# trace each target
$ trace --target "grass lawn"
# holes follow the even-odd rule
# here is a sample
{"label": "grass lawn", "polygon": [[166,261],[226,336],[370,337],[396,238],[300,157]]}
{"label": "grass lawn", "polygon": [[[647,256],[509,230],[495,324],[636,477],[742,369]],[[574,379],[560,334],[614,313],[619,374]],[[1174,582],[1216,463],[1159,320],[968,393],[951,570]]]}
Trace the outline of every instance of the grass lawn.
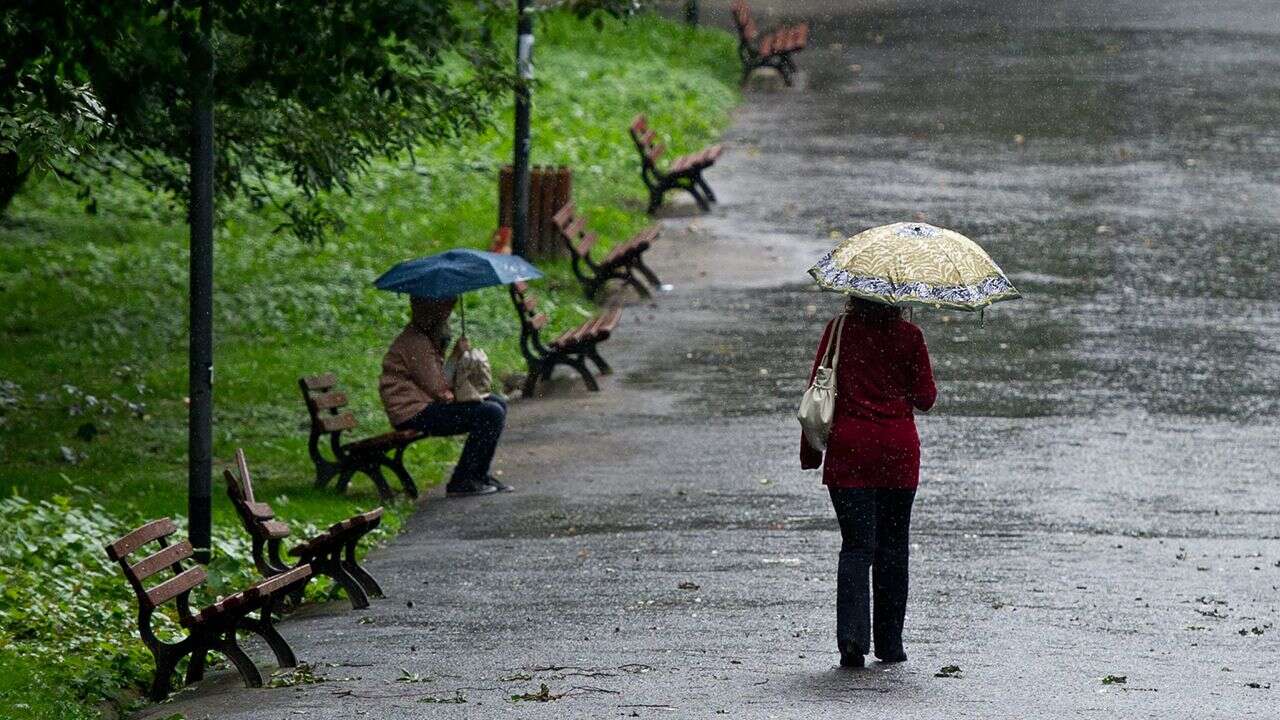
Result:
{"label": "grass lawn", "polygon": [[[87,214],[72,187],[47,179],[24,190],[0,226],[0,458],[0,671],[0,716],[43,718],[97,717],[96,704],[149,678],[150,658],[136,638],[134,601],[117,569],[107,563],[101,545],[146,518],[185,514],[187,237],[182,218],[142,188],[118,181],[99,195],[97,214]],[[372,290],[371,280],[396,261],[457,246],[486,247],[496,222],[496,168],[510,159],[510,108],[495,118],[495,130],[448,147],[423,150],[413,165],[383,163],[364,179],[359,195],[327,199],[348,221],[344,233],[313,246],[271,232],[279,219],[241,206],[219,208],[225,223],[217,232],[215,318],[215,468],[219,471],[239,446],[247,450],[261,496],[298,530],[322,525],[378,503],[371,482],[357,478],[346,498],[312,488],[305,415],[295,382],[300,375],[333,369],[343,380],[365,434],[387,429],[375,390],[381,355],[407,318],[405,299]],[[632,114],[646,111],[676,152],[699,147],[717,136],[737,100],[735,44],[726,32],[690,29],[652,16],[594,26],[559,13],[539,19],[532,162],[573,167],[575,198],[606,241],[624,238],[647,222],[637,157],[626,132]],[[515,345],[518,327],[506,292],[494,289],[466,297],[472,343],[488,349],[498,376],[524,370]],[[215,481],[215,592],[248,580],[247,547],[219,481]],[[556,328],[578,322],[592,310],[563,263],[550,265],[538,293]],[[431,439],[409,450],[410,468],[423,486],[438,482],[457,457],[457,442]],[[412,508],[402,502],[385,524],[392,533]]]}

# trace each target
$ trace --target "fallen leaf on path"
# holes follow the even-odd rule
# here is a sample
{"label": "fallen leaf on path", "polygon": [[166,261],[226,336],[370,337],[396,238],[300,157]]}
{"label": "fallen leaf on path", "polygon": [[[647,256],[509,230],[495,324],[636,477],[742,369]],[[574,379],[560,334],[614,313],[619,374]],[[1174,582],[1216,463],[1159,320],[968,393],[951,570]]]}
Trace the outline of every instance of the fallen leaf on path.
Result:
{"label": "fallen leaf on path", "polygon": [[541,683],[539,691],[513,695],[510,697],[512,702],[547,702],[562,698],[565,694],[552,694],[548,686],[544,683]]}
{"label": "fallen leaf on path", "polygon": [[948,665],[940,668],[934,677],[963,679],[961,666],[955,665]]}
{"label": "fallen leaf on path", "polygon": [[1119,684],[1127,684],[1127,676],[1121,675],[1114,675],[1110,674],[1105,676],[1101,680],[1102,684],[1106,685]]}

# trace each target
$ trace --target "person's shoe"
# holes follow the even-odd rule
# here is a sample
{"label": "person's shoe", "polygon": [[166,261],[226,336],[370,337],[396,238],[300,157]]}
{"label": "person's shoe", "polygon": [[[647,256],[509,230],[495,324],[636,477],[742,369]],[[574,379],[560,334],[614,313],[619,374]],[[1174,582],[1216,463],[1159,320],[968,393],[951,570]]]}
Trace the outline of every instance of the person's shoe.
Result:
{"label": "person's shoe", "polygon": [[883,663],[899,663],[908,661],[904,649],[900,647],[888,652],[882,653],[877,651],[876,656],[879,661]]}
{"label": "person's shoe", "polygon": [[840,649],[840,667],[857,668],[864,667],[865,663],[864,654],[857,645],[851,645]]}
{"label": "person's shoe", "polygon": [[511,486],[502,482],[495,477],[491,475],[485,478],[484,483],[489,486],[495,488],[501,492],[513,492],[514,488]]}
{"label": "person's shoe", "polygon": [[499,492],[498,488],[480,481],[472,480],[451,480],[446,487],[446,493],[448,497],[463,497],[485,495]]}

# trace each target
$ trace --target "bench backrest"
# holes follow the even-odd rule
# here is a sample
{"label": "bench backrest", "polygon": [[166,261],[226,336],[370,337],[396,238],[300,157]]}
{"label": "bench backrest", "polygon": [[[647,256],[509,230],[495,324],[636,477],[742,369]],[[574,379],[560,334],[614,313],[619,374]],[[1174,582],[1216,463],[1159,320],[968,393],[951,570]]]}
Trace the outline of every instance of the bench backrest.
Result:
{"label": "bench backrest", "polygon": [[642,114],[635,117],[630,127],[630,133],[634,142],[641,153],[645,163],[651,166],[655,166],[665,150],[664,146],[656,141],[655,131],[648,127],[646,117]]}
{"label": "bench backrest", "polygon": [[288,526],[274,518],[274,513],[269,504],[257,501],[254,496],[252,480],[243,448],[237,448],[235,456],[235,472],[230,468],[224,468],[224,476],[227,486],[228,495],[247,532],[255,538],[275,538],[288,536]]}
{"label": "bench backrest", "polygon": [[522,331],[528,333],[537,333],[548,324],[547,316],[537,310],[538,301],[529,290],[527,284],[523,282],[517,282],[510,285],[511,295],[522,326]]}
{"label": "bench backrest", "polygon": [[[126,578],[134,590],[141,608],[148,612],[167,602],[176,598],[180,604],[180,612],[186,615],[188,593],[206,581],[207,575],[203,567],[197,565],[188,569],[183,569],[182,562],[193,556],[193,549],[188,539],[176,544],[170,544],[167,538],[177,532],[177,526],[167,517],[147,523],[106,546],[107,557],[120,564]],[[130,562],[130,556],[152,542],[156,543],[157,549],[136,562]],[[155,583],[147,582],[165,570],[172,571],[172,577]]]}
{"label": "bench backrest", "polygon": [[581,258],[586,258],[598,240],[597,235],[587,229],[585,217],[576,212],[576,205],[571,202],[564,205],[553,217],[553,222],[572,254]]}
{"label": "bench backrest", "polygon": [[731,9],[735,23],[737,27],[740,39],[748,43],[753,43],[756,39],[758,35],[758,30],[755,22],[752,16],[750,9],[745,0],[735,0],[731,5]]}
{"label": "bench backrest", "polygon": [[313,434],[331,434],[353,429],[357,426],[357,421],[353,413],[342,410],[348,403],[346,393],[336,390],[337,380],[333,372],[300,378],[299,385],[311,419]]}

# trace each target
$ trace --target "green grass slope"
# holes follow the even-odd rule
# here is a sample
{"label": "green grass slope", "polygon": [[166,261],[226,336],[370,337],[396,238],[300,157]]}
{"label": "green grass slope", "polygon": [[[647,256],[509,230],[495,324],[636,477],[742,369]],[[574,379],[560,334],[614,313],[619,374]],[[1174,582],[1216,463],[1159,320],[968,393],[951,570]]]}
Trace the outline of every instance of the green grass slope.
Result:
{"label": "green grass slope", "polygon": [[[146,679],[151,663],[136,637],[132,596],[100,550],[105,539],[149,517],[185,514],[186,382],[186,229],[181,216],[167,211],[145,189],[121,182],[103,190],[97,215],[87,215],[72,188],[50,179],[25,190],[0,226],[0,453],[0,618],[0,708],[14,717],[67,718],[96,716],[93,707],[115,689]],[[272,501],[283,519],[301,527],[320,526],[377,502],[368,480],[357,479],[346,498],[312,488],[303,409],[295,383],[302,374],[334,369],[344,381],[365,434],[387,429],[375,390],[381,355],[408,315],[404,299],[372,290],[371,280],[396,261],[455,247],[486,247],[496,222],[496,174],[511,153],[508,108],[487,134],[421,152],[414,165],[382,163],[364,180],[358,196],[328,199],[348,222],[345,231],[318,246],[271,234],[277,219],[237,205],[219,208],[225,222],[216,235],[215,466],[219,469],[240,445],[248,452],[262,498]],[[606,240],[623,238],[646,223],[637,159],[625,129],[634,113],[646,111],[677,153],[710,142],[723,127],[737,98],[734,44],[725,32],[691,29],[651,16],[595,27],[564,15],[539,18],[532,162],[572,166],[576,199]],[[499,375],[524,369],[514,344],[519,330],[506,293],[495,289],[466,297],[472,342],[489,350]],[[219,483],[215,485],[216,592],[248,578],[247,549]],[[538,292],[557,327],[576,323],[591,310],[563,263],[550,265]],[[422,485],[438,482],[458,453],[455,441],[431,439],[409,451],[410,467]],[[387,523],[393,531],[410,508],[400,505]]]}

